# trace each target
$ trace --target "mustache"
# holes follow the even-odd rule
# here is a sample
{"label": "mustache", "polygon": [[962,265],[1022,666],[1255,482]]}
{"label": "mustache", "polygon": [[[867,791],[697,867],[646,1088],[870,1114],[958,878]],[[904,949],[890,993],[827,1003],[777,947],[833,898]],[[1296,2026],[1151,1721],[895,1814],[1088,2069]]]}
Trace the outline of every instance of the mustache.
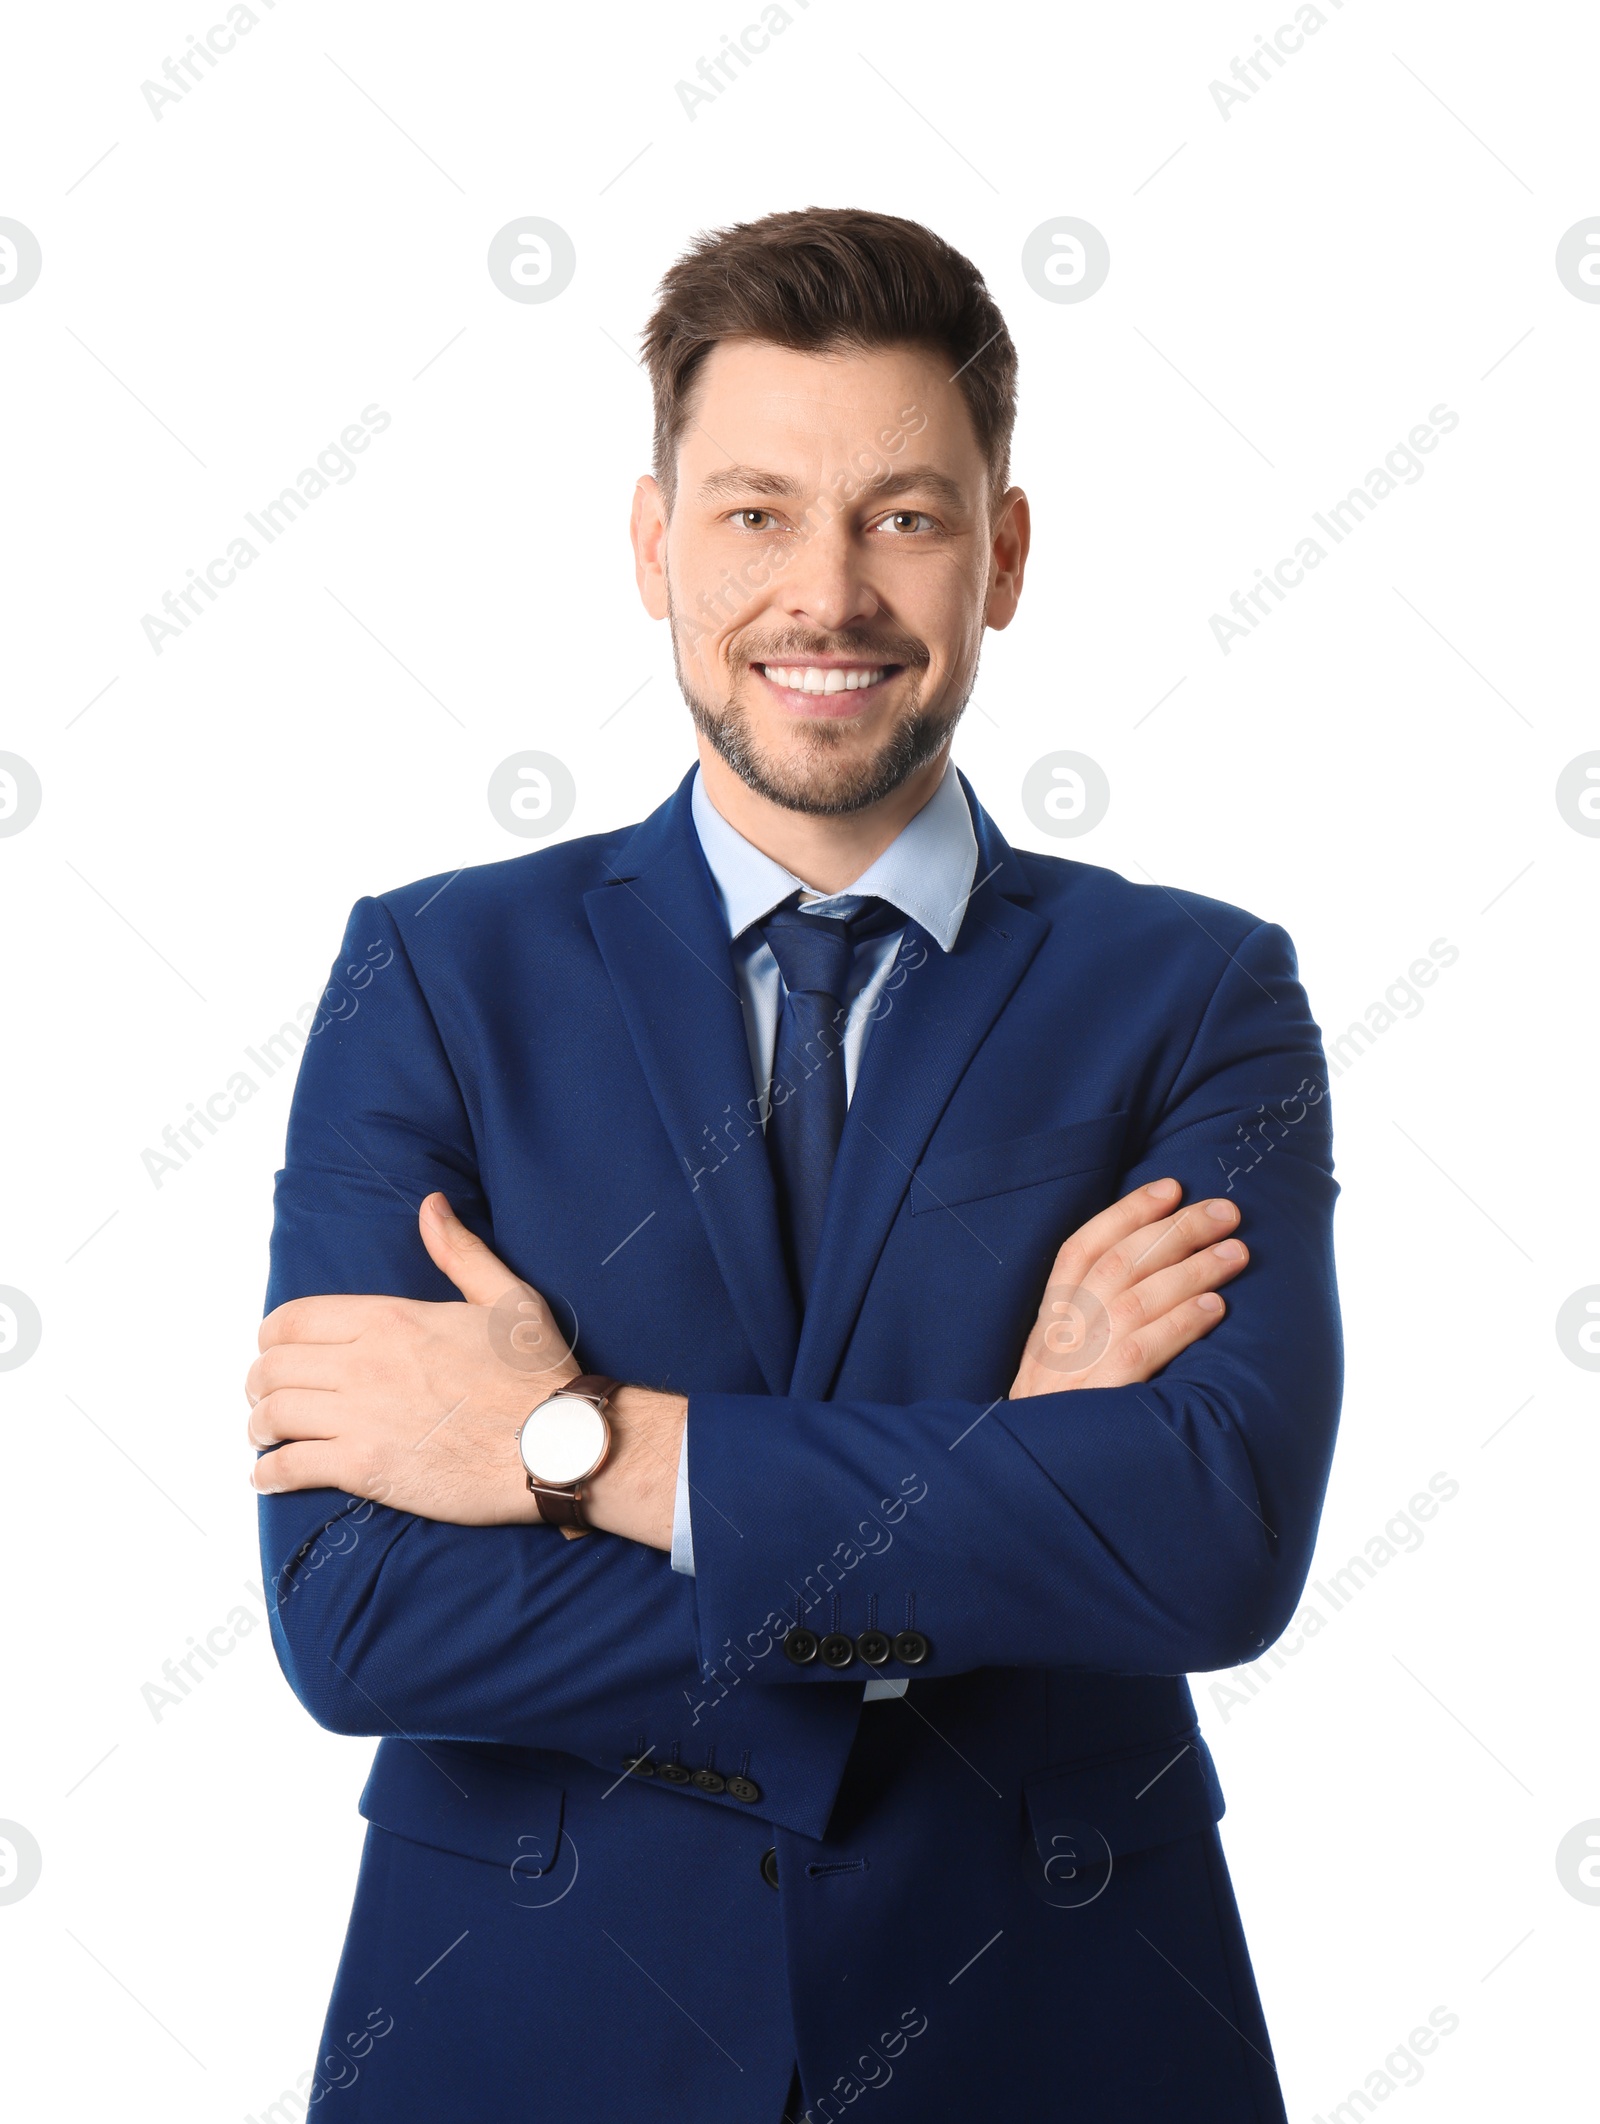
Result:
{"label": "mustache", "polygon": [[862,632],[847,630],[832,637],[793,631],[763,644],[740,644],[729,658],[740,670],[755,664],[781,664],[814,658],[847,657],[878,665],[896,665],[918,670],[926,668],[931,658],[925,645],[909,636],[875,640]]}

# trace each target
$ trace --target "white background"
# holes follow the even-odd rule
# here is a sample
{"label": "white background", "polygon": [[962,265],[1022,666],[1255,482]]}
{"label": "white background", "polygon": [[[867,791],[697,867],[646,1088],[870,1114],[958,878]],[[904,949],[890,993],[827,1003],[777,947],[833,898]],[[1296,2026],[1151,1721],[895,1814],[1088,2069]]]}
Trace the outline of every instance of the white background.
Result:
{"label": "white background", "polygon": [[[1037,533],[1020,619],[990,642],[956,756],[1011,838],[1222,897],[1288,927],[1319,1022],[1338,1033],[1439,937],[1459,959],[1333,1086],[1348,1394],[1315,1573],[1336,1569],[1440,1470],[1460,1494],[1242,1708],[1194,1689],[1230,1802],[1223,1832],[1294,2119],[1341,2102],[1438,2005],[1460,2020],[1395,2104],[1409,2122],[1580,2114],[1600,1915],[1557,1880],[1557,1842],[1600,1810],[1592,1670],[1596,1380],[1557,1347],[1557,1308],[1600,1274],[1590,1135],[1595,841],[1557,813],[1559,770],[1599,743],[1593,609],[1599,311],[1560,284],[1555,243],[1600,206],[1592,10],[1350,2],[1226,119],[1208,85],[1295,12],[1285,1],[1029,12],[814,3],[692,121],[674,87],[759,7],[426,8],[283,1],[157,120],[140,89],[224,8],[95,4],[12,17],[0,68],[0,208],[39,237],[43,276],[1,314],[5,730],[44,784],[39,818],[0,846],[10,1036],[0,1278],[39,1306],[42,1346],[0,1381],[6,1677],[0,1812],[39,1841],[40,1884],[0,1910],[6,2085],[20,2114],[221,2121],[259,2114],[310,2065],[362,1837],[354,1807],[372,1745],[316,1730],[279,1677],[263,1626],[157,1721],[140,1689],[242,1602],[259,1571],[242,1423],[292,1071],[285,1069],[158,1189],[140,1157],[320,988],[355,897],[521,851],[485,804],[491,770],[520,748],[555,752],[577,779],[576,835],[644,816],[692,757],[664,635],[638,608],[625,532],[632,483],[648,461],[650,394],[633,357],[658,275],[698,229],[807,203],[865,205],[924,219],[980,264],[1021,350],[1017,471]],[[157,656],[141,622],[371,403],[393,419],[338,485]],[[1208,623],[1440,403],[1460,424],[1325,564],[1225,656]],[[1052,843],[1021,810],[1026,768],[1061,747],[1089,753],[1111,780],[1110,814],[1087,839]],[[570,231],[579,267],[559,300],[511,303],[484,270],[493,232],[529,213]],[[1041,300],[1019,268],[1027,234],[1068,213],[1105,232],[1111,277],[1081,305]]]}

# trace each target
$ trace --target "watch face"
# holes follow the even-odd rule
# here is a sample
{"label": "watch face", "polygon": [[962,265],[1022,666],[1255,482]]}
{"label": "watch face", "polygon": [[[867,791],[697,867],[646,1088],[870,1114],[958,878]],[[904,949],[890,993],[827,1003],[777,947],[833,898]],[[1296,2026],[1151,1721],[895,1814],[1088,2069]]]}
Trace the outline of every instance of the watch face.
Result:
{"label": "watch face", "polygon": [[561,1487],[582,1481],[602,1464],[609,1445],[609,1430],[599,1410],[590,1402],[575,1396],[557,1394],[532,1411],[519,1432],[519,1447],[524,1467],[537,1483]]}

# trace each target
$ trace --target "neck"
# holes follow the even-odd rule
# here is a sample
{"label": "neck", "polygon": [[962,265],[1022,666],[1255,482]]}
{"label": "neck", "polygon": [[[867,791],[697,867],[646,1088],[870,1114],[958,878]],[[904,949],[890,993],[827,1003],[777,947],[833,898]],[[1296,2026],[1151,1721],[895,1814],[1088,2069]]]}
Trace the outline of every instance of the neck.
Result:
{"label": "neck", "polygon": [[720,815],[746,839],[818,893],[847,891],[891,844],[934,794],[943,778],[949,755],[949,745],[882,801],[859,812],[837,816],[809,814],[790,810],[758,794],[739,778],[704,736],[697,738],[705,790]]}

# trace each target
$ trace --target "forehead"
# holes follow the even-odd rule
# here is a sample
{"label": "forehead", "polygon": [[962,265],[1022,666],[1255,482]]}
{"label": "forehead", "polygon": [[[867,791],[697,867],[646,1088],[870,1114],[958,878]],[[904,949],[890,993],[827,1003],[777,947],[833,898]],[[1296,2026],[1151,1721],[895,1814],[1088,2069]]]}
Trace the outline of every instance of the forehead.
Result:
{"label": "forehead", "polygon": [[909,428],[917,435],[916,455],[972,476],[983,460],[969,410],[942,351],[912,345],[806,352],[751,339],[730,339],[714,346],[696,373],[678,446],[680,476],[689,483],[731,460],[781,469],[816,470],[822,461],[846,463],[855,449],[872,444],[880,449]]}

